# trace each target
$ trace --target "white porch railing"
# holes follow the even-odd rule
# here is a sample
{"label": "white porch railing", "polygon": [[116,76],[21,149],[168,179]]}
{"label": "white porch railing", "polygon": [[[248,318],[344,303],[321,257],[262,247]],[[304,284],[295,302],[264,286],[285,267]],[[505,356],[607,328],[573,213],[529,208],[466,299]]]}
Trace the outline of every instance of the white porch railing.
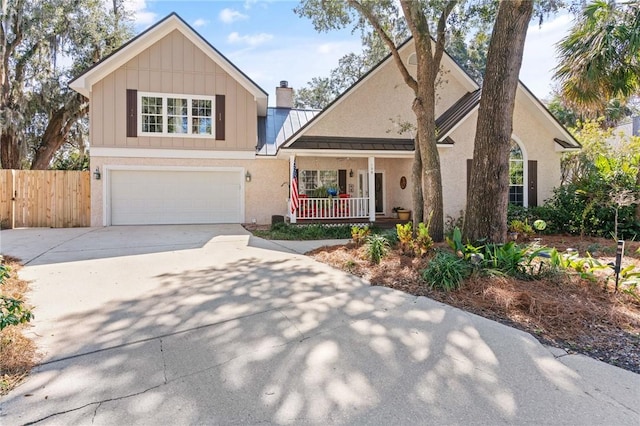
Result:
{"label": "white porch railing", "polygon": [[369,218],[369,198],[340,198],[336,197],[332,198],[301,198],[299,200],[299,208],[296,213],[298,219],[340,219],[363,218]]}

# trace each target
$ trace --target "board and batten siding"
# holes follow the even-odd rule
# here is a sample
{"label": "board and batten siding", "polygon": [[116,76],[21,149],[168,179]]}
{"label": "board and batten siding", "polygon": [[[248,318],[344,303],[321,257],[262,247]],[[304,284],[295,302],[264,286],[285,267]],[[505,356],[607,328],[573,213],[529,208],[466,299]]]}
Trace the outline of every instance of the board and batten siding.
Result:
{"label": "board and batten siding", "polygon": [[[179,31],[175,30],[135,57],[126,64],[107,76],[92,87],[91,104],[91,143],[93,147],[124,148],[122,147],[236,151],[254,151],[257,140],[257,104],[253,95],[221,68]],[[147,136],[127,137],[127,89],[170,94],[203,95],[210,96],[225,95],[225,138],[153,137]]]}

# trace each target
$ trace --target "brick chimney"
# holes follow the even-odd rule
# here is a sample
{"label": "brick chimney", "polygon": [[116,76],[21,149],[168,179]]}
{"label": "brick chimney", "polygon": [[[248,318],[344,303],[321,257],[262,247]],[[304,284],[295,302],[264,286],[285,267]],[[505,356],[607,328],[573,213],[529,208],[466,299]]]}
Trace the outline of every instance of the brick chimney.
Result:
{"label": "brick chimney", "polygon": [[281,108],[289,108],[289,109],[293,108],[293,89],[288,86],[288,81],[282,80],[280,83],[279,87],[276,88],[276,107]]}

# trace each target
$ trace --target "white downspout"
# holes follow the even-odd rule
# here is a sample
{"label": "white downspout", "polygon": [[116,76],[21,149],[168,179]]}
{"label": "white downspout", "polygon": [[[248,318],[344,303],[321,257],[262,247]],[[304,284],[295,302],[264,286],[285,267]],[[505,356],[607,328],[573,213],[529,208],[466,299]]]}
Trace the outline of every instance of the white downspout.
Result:
{"label": "white downspout", "polygon": [[375,157],[368,157],[368,180],[369,202],[369,222],[375,222],[375,218],[376,214],[375,209]]}

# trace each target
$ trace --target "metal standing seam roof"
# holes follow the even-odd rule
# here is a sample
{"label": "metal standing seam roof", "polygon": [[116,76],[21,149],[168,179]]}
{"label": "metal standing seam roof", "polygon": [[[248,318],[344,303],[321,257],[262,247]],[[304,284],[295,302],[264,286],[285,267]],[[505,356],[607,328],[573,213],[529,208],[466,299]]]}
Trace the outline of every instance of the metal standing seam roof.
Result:
{"label": "metal standing seam roof", "polygon": [[569,142],[558,138],[554,138],[554,141],[559,144],[562,148],[569,149],[576,149],[580,147]]}
{"label": "metal standing seam roof", "polygon": [[479,105],[481,94],[481,88],[473,92],[468,92],[435,120],[436,127],[440,136],[438,138],[438,142],[443,142],[442,139],[446,138],[447,134],[463,119]]}
{"label": "metal standing seam roof", "polygon": [[319,110],[311,110],[268,107],[267,112],[267,117],[258,117],[258,145],[256,149],[258,155],[276,155],[280,146],[316,115],[321,111]]}
{"label": "metal standing seam roof", "polygon": [[292,144],[289,148],[304,149],[320,149],[343,150],[352,150],[356,151],[361,150],[400,151],[414,151],[414,139],[371,138],[361,137],[333,137],[311,136],[302,136]]}

